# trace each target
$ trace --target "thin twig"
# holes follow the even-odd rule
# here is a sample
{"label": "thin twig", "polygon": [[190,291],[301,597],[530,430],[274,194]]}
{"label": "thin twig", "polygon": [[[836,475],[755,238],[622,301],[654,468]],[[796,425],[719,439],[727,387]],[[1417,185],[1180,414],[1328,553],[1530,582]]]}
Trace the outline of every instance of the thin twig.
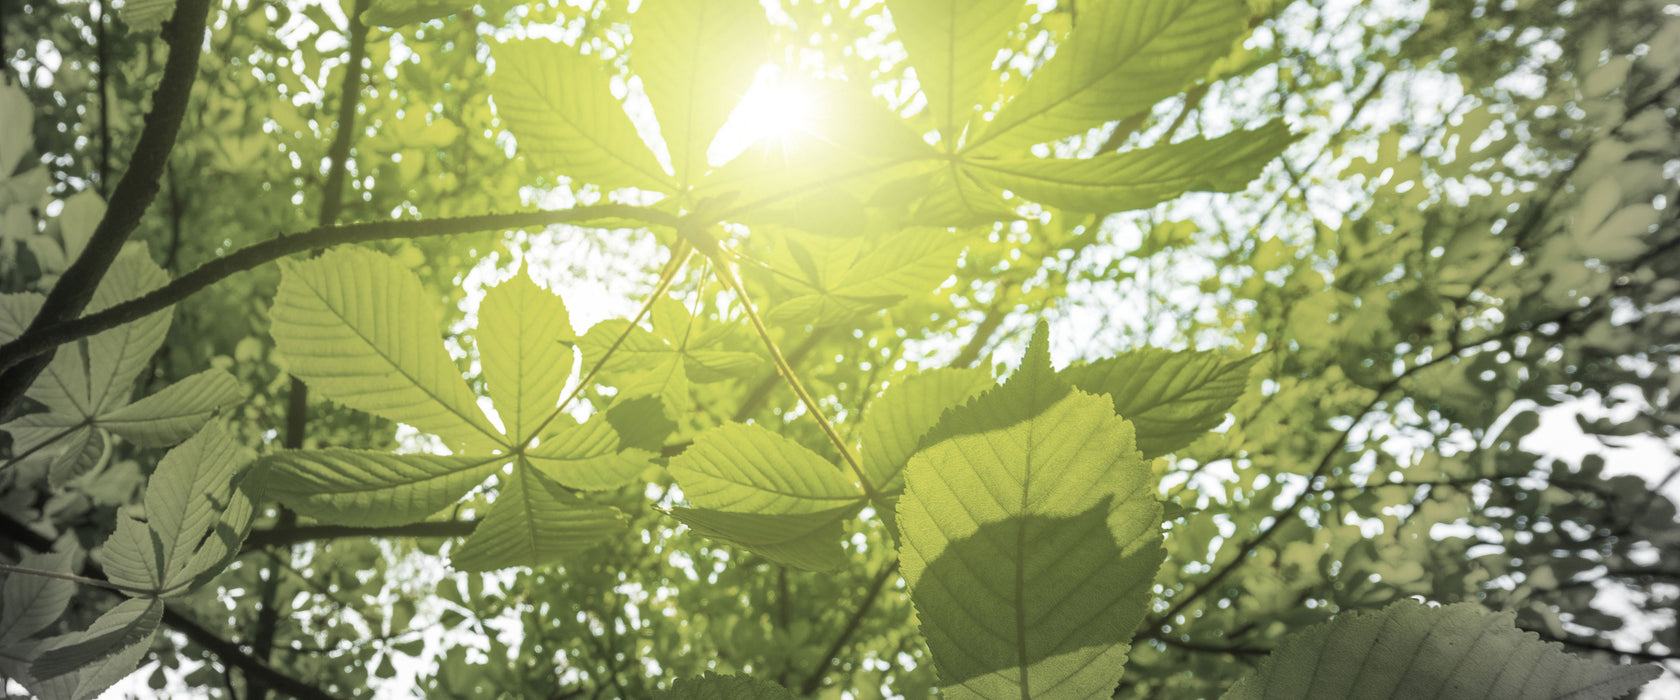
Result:
{"label": "thin twig", "polygon": [[829,669],[860,626],[863,619],[872,608],[885,584],[898,569],[899,560],[895,558],[876,575],[864,597],[863,601],[853,613],[837,638],[824,655],[823,660],[806,680],[802,687],[802,694],[808,696],[815,694],[820,687]]}

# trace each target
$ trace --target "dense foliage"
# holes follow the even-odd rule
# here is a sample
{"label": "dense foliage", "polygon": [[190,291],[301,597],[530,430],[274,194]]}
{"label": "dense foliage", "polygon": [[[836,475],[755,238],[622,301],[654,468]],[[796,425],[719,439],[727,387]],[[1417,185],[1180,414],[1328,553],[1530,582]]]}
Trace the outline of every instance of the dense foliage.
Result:
{"label": "dense foliage", "polygon": [[[1667,453],[1680,421],[1680,223],[1680,6],[1662,2],[1134,0],[488,2],[377,0],[330,3],[17,0],[0,11],[0,456],[0,673],[11,691],[77,699],[119,689],[205,696],[652,697],[1610,697],[1674,687],[1680,542],[1669,465],[1620,463]],[[1599,448],[1558,455],[1544,438],[1571,415]]]}

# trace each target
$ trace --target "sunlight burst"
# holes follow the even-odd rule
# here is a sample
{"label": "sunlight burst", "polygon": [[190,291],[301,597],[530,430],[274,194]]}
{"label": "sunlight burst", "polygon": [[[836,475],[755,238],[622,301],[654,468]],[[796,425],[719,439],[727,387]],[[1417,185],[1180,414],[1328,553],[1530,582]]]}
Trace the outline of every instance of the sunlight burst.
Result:
{"label": "sunlight burst", "polygon": [[770,144],[777,152],[784,152],[802,137],[811,133],[819,116],[817,91],[802,77],[785,73],[778,66],[766,65],[760,68],[752,85],[744,94],[708,152],[708,160],[717,165],[728,162],[755,144]]}

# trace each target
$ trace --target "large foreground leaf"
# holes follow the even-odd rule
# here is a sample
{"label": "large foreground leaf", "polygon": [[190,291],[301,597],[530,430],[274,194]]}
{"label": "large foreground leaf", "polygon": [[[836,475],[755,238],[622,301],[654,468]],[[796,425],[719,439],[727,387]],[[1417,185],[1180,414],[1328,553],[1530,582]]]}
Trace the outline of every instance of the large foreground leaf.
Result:
{"label": "large foreground leaf", "polygon": [[278,347],[288,360],[288,371],[325,396],[350,407],[405,423],[455,444],[502,439],[476,404],[476,399],[440,342],[442,323],[417,277],[388,257],[362,248],[342,247],[307,262],[285,262],[283,278],[274,301],[272,331]]}
{"label": "large foreground leaf", "polygon": [[1493,613],[1472,602],[1433,608],[1407,599],[1374,612],[1354,612],[1289,636],[1256,671],[1243,678],[1222,697],[1227,700],[1366,698],[1438,698],[1442,700],[1564,698],[1575,700],[1610,700],[1624,695],[1662,674],[1656,665],[1621,666],[1567,654],[1561,645],[1542,641],[1534,634],[1514,627],[1515,613]]}
{"label": "large foreground leaf", "polygon": [[1149,471],[1136,449],[1132,428],[1103,398],[1070,389],[1050,370],[1045,326],[1041,325],[1019,370],[1006,383],[947,413],[904,471],[907,489],[898,506],[903,572],[947,696],[989,698],[1107,698],[1114,690],[1131,638],[1145,611],[1154,575],[1163,557],[1160,532],[1161,510],[1149,484]]}
{"label": "large foreground leaf", "polygon": [[397,455],[370,451],[333,449],[285,451],[265,456],[258,461],[262,492],[296,511],[324,522],[348,525],[381,526],[418,522],[452,504],[509,460],[502,456]]}
{"label": "large foreground leaf", "polygon": [[948,147],[955,147],[976,106],[984,107],[996,94],[988,91],[998,79],[992,65],[1009,32],[1019,24],[1027,5],[1017,0],[890,0],[888,4],[897,34],[903,42],[942,139]]}
{"label": "large foreground leaf", "polygon": [[1247,6],[1239,0],[1115,0],[1082,4],[1078,26],[1045,65],[1033,74],[1021,93],[1003,106],[978,138],[970,139],[963,149],[980,154],[1007,153],[1085,131],[1100,124],[1135,114],[1180,91],[1185,84],[1206,75],[1213,62],[1227,53],[1246,25]]}
{"label": "large foreground leaf", "polygon": [[1083,391],[1108,396],[1114,403],[1115,410],[1137,427],[1139,448],[1147,460],[1181,449],[1222,422],[1226,413],[1244,393],[1250,369],[1259,356],[1234,358],[1212,351],[1174,351],[1146,348],[1063,370],[1061,378]]}
{"label": "large foreground leaf", "polygon": [[471,535],[451,556],[452,565],[462,571],[485,571],[517,566],[535,567],[553,563],[567,555],[585,550],[627,529],[627,519],[618,509],[583,500],[545,477],[522,461],[513,468],[511,476],[500,480],[501,490],[484,519]]}
{"label": "large foreground leaf", "polygon": [[989,372],[979,369],[934,369],[907,378],[889,387],[868,407],[861,424],[861,460],[865,473],[880,492],[890,493],[903,489],[902,471],[924,435],[936,425],[944,414],[993,384]]}
{"label": "large foreground leaf", "polygon": [[521,273],[487,291],[479,310],[480,323],[475,335],[484,374],[510,444],[524,445],[557,409],[561,393],[571,373],[575,336],[566,307],[560,297],[536,285],[525,272]]}
{"label": "large foreground leaf", "polygon": [[634,17],[634,39],[631,60],[657,116],[679,184],[691,187],[708,168],[707,151],[716,133],[754,80],[756,69],[766,58],[771,30],[763,9],[756,0],[645,0]]}

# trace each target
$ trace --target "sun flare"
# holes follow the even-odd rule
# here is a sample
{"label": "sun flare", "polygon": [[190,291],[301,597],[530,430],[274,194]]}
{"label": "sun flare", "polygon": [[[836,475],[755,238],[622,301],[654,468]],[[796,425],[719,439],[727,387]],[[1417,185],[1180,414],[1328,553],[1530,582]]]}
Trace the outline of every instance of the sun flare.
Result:
{"label": "sun flare", "polygon": [[767,144],[779,152],[785,152],[801,138],[813,132],[819,115],[817,91],[806,78],[788,74],[775,65],[765,65],[757,72],[754,82],[744,94],[708,155],[715,165],[726,162],[755,144]]}

